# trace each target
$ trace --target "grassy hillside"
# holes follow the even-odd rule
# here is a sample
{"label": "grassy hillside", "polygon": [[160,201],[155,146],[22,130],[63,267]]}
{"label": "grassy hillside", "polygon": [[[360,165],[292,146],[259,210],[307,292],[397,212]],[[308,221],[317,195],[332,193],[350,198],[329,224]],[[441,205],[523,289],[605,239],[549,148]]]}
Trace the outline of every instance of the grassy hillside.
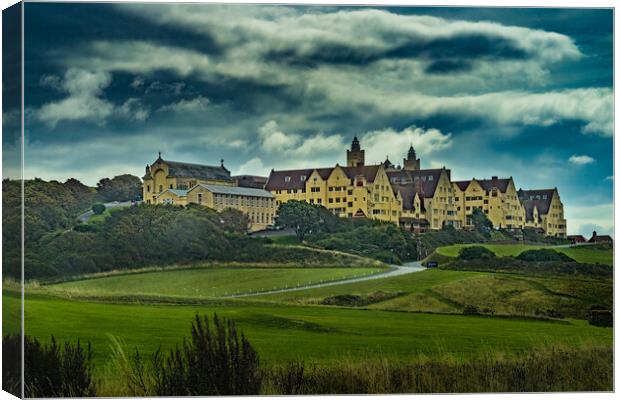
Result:
{"label": "grassy hillside", "polygon": [[130,274],[124,274],[100,278],[80,280],[45,286],[47,290],[68,295],[101,296],[138,296],[142,295],[155,296],[166,296],[190,298],[194,297],[199,298],[217,297],[237,293],[245,293],[269,290],[347,278],[356,276],[373,274],[383,270],[378,268],[259,268],[224,268],[213,267]]}
{"label": "grassy hillside", "polygon": [[293,292],[259,296],[261,299],[302,304],[320,304],[337,296],[355,296],[368,297],[380,292],[386,300],[376,302],[366,306],[372,309],[403,311],[416,311],[442,313],[462,313],[466,306],[476,306],[482,313],[485,309],[497,315],[586,318],[586,313],[592,305],[612,306],[613,286],[611,281],[567,278],[552,278],[530,277],[512,274],[488,273],[461,271],[441,270],[434,269],[412,274],[388,278],[375,281],[362,282]]}
{"label": "grassy hillside", "polygon": [[[589,326],[584,320],[565,323],[472,316],[442,315],[335,308],[227,301],[216,305],[186,306],[159,306],[100,303],[75,301],[34,294],[26,297],[25,318],[26,333],[47,341],[52,333],[60,341],[81,339],[92,343],[97,365],[101,368],[107,360],[111,335],[122,339],[128,348],[151,352],[161,345],[169,349],[184,336],[195,313],[213,313],[234,318],[256,347],[262,359],[267,363],[299,359],[310,361],[327,362],[345,357],[352,359],[363,359],[375,357],[388,357],[395,360],[410,360],[418,354],[449,354],[466,358],[477,353],[494,349],[508,353],[546,344],[565,345],[588,343],[610,346],[612,342],[612,330]],[[3,312],[16,313],[20,294],[5,291],[3,295]],[[3,326],[5,335],[10,327]]]}
{"label": "grassy hillside", "polygon": [[[598,263],[608,265],[613,265],[613,250],[596,247],[582,246],[584,247],[552,247],[556,251],[561,252],[581,263]],[[484,246],[493,252],[498,256],[516,256],[527,250],[544,248],[547,246],[518,244],[475,244],[477,246]],[[457,244],[438,248],[435,250],[440,255],[452,257],[457,257],[462,248],[471,246],[474,244]]]}

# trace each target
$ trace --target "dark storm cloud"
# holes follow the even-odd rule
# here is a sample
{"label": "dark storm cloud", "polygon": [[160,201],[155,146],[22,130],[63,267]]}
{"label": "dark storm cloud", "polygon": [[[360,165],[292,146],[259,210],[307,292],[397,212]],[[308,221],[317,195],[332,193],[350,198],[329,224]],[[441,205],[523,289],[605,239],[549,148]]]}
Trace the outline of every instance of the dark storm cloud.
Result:
{"label": "dark storm cloud", "polygon": [[[27,155],[30,175],[63,180],[72,175],[93,185],[100,177],[127,172],[141,176],[144,166],[162,150],[167,158],[215,164],[223,157],[234,172],[268,173],[270,169],[343,163],[344,148],[354,134],[362,138],[369,162],[381,162],[387,154],[395,162],[409,144],[414,142],[425,167],[448,166],[459,177],[488,176],[492,164],[494,174],[516,176],[519,186],[558,186],[576,224],[588,220],[603,227],[611,196],[612,155],[610,143],[613,131],[612,42],[611,11],[527,9],[318,7],[131,4],[127,5],[27,3],[26,27]],[[593,217],[581,208],[583,191],[599,206]],[[569,163],[569,159],[592,160],[589,164]]]}

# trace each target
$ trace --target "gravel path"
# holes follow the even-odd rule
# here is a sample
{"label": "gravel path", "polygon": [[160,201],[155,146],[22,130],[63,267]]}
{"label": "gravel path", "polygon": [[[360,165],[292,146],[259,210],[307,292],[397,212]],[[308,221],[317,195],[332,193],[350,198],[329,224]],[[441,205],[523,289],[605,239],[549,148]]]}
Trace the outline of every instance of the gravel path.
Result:
{"label": "gravel path", "polygon": [[401,266],[397,265],[390,265],[390,269],[388,271],[382,272],[376,274],[359,277],[355,277],[336,281],[332,281],[321,283],[291,288],[284,288],[267,291],[230,295],[222,297],[231,298],[238,298],[272,294],[310,289],[331,286],[346,284],[355,282],[359,282],[378,279],[382,279],[397,276],[418,272],[425,270],[426,268],[422,266],[420,262],[418,261],[407,263]]}

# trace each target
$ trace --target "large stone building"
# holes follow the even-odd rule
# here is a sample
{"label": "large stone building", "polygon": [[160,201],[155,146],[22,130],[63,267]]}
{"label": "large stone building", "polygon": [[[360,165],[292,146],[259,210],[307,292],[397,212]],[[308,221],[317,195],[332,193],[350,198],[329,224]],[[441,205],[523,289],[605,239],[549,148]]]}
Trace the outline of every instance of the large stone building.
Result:
{"label": "large stone building", "polygon": [[292,199],[323,205],[337,215],[344,217],[365,217],[393,222],[407,229],[417,232],[440,229],[448,224],[457,228],[472,227],[472,214],[477,207],[485,213],[495,228],[518,229],[528,227],[539,228],[548,235],[566,237],[566,221],[563,214],[563,207],[556,188],[552,191],[538,190],[518,191],[512,178],[471,179],[467,181],[452,181],[450,169],[421,169],[421,161],[411,145],[402,166],[394,166],[388,158],[381,164],[365,165],[365,152],[356,136],[346,153],[347,161],[346,168],[337,164],[335,167],[272,171],[264,187],[276,197],[276,207]]}
{"label": "large stone building", "polygon": [[249,231],[263,230],[274,223],[276,208],[274,196],[270,193],[262,189],[262,183],[267,179],[254,176],[242,176],[232,177],[222,160],[220,166],[212,166],[163,160],[160,153],[156,161],[152,164],[146,167],[146,172],[143,178],[143,199],[148,204],[165,204],[186,205],[191,203],[203,205],[219,211],[229,208],[237,209],[245,213],[250,221]]}

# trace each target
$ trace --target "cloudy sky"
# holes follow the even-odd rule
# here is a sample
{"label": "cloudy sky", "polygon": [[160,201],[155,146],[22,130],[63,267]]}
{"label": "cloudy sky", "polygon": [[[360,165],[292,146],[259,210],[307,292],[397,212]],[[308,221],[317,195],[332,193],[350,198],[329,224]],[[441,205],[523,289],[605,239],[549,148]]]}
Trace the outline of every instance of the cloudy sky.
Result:
{"label": "cloudy sky", "polygon": [[[424,168],[447,166],[455,179],[512,175],[518,188],[558,188],[566,210],[570,233],[612,232],[613,182],[612,10],[436,8],[315,7],[128,4],[25,4],[26,177],[63,180],[73,176],[92,186],[102,177],[130,173],[140,176],[161,150],[165,159],[218,165],[220,158],[233,173],[268,174],[272,168],[321,167],[345,162],[345,148],[356,134],[366,150],[367,163],[381,162],[387,156],[398,165],[410,144],[414,144]],[[5,132],[10,132],[12,109],[5,105]],[[15,137],[4,133],[5,154]],[[16,172],[5,163],[4,176]]]}

